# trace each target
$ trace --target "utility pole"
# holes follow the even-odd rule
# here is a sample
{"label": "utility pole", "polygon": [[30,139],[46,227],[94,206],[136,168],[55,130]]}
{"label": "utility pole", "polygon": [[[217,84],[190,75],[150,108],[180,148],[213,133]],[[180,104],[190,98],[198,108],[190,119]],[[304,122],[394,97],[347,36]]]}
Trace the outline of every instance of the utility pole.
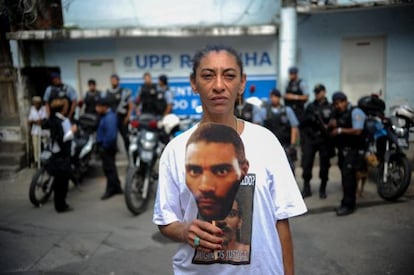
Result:
{"label": "utility pole", "polygon": [[285,90],[286,84],[288,80],[288,71],[289,67],[297,65],[296,53],[297,41],[297,21],[296,4],[296,0],[282,0],[281,17],[281,22],[279,38],[279,60],[278,85],[279,89],[283,95]]}

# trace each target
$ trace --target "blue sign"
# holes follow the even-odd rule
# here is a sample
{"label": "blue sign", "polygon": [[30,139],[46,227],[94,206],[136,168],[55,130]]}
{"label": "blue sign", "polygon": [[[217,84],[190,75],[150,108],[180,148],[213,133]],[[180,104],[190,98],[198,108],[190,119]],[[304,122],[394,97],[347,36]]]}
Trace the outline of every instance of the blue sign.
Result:
{"label": "blue sign", "polygon": [[[175,81],[171,78],[169,85],[174,97],[174,101],[173,112],[178,115],[188,116],[197,115],[196,107],[201,105],[201,103],[198,95],[193,92],[191,87],[189,81]],[[252,80],[248,80],[246,84],[246,88],[244,93],[244,97],[247,98],[254,96],[263,100],[267,100],[272,89],[276,87],[276,76],[257,76],[252,78]],[[136,82],[131,81],[123,82],[121,78],[121,86],[131,90],[134,100],[136,97],[138,91],[143,82],[136,80]]]}

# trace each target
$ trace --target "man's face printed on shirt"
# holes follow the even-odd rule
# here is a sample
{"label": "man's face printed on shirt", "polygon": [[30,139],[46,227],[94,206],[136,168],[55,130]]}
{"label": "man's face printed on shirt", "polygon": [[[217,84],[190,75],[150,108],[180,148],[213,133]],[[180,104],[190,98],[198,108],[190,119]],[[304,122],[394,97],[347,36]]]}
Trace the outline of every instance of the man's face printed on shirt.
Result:
{"label": "man's face printed on shirt", "polygon": [[204,220],[223,220],[229,214],[237,191],[241,180],[244,176],[239,164],[233,144],[228,143],[206,142],[203,141],[195,143],[189,144],[186,155],[186,184],[195,197],[199,213]]}

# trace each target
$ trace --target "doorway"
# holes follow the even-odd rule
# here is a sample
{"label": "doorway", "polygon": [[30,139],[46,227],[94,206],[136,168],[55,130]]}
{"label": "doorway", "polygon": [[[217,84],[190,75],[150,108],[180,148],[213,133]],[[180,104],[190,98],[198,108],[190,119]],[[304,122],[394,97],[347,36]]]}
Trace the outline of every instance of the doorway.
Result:
{"label": "doorway", "polygon": [[382,99],[385,99],[385,36],[378,36],[376,37],[346,38],[342,43],[342,58],[341,83],[342,91],[347,95],[350,102],[355,105],[356,105],[360,97],[374,93],[379,94]]}
{"label": "doorway", "polygon": [[78,60],[79,83],[78,84],[79,88],[79,92],[80,98],[83,98],[85,94],[88,89],[87,83],[89,79],[95,79],[97,85],[97,89],[101,91],[105,91],[106,89],[110,87],[110,76],[115,72],[114,63],[113,59],[98,59],[94,60]]}

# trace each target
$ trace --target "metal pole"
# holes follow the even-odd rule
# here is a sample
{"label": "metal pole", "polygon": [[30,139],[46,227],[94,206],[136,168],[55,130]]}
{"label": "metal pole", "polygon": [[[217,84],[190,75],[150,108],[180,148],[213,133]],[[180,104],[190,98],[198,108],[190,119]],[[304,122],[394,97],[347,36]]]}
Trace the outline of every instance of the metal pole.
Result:
{"label": "metal pole", "polygon": [[297,65],[296,55],[297,39],[297,23],[296,4],[296,0],[282,0],[281,19],[280,31],[279,38],[279,59],[278,86],[282,94],[284,93],[287,81],[288,81],[288,71],[289,67]]}

